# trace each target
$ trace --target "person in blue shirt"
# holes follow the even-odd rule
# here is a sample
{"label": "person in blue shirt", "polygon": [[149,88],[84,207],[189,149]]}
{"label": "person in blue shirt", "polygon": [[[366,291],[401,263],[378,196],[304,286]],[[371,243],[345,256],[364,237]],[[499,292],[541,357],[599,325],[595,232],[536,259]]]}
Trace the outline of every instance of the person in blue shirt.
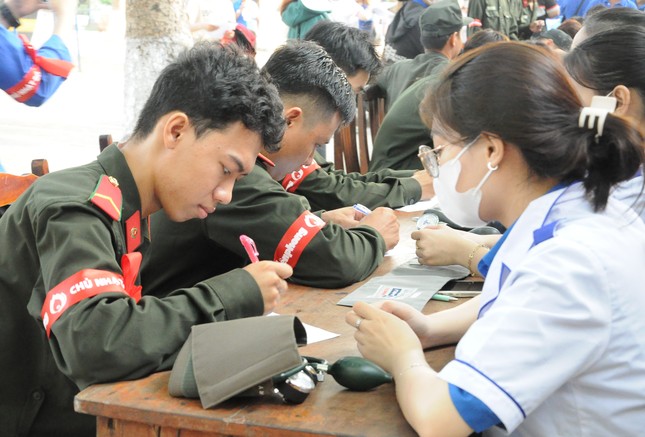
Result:
{"label": "person in blue shirt", "polygon": [[[374,306],[360,301],[346,316],[346,322],[357,329],[355,336],[360,353],[394,375],[397,401],[407,421],[420,436],[469,436],[473,431],[493,435],[602,435],[641,436],[645,403],[645,345],[640,340],[645,334],[645,301],[639,267],[645,257],[645,225],[631,208],[609,195],[617,184],[630,179],[644,163],[643,134],[627,119],[597,107],[585,107],[559,59],[537,46],[511,42],[485,46],[458,57],[444,72],[423,101],[420,110],[435,139],[435,191],[447,216],[458,210],[466,223],[497,220],[508,228],[488,271],[480,299],[474,299],[449,310],[427,315],[399,302],[387,301]],[[458,342],[454,359],[438,373],[427,363],[422,349]],[[411,233],[419,247],[423,230]],[[554,129],[540,129],[547,119]]]}
{"label": "person in blue shirt", "polygon": [[607,8],[616,8],[623,7],[633,9],[638,9],[638,7],[634,1],[630,0],[583,0],[585,1],[584,5],[580,9],[580,15],[585,16],[588,14],[591,9],[598,5],[601,5]]}
{"label": "person in blue shirt", "polygon": [[[0,8],[0,87],[18,102],[31,106],[40,106],[51,97],[65,80],[73,67],[70,54],[64,40],[69,37],[73,29],[77,0],[52,0],[48,3],[37,0],[6,0]],[[48,7],[54,12],[54,28],[52,36],[37,50],[29,43],[25,37],[17,33],[15,28],[19,26],[19,18]]]}

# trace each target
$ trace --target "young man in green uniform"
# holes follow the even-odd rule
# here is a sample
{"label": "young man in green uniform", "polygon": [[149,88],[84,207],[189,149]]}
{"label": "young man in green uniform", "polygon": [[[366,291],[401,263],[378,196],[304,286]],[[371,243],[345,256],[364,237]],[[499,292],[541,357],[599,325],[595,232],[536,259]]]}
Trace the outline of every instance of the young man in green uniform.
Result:
{"label": "young man in green uniform", "polygon": [[428,88],[436,76],[431,75],[419,80],[403,92],[384,117],[374,142],[371,160],[368,168],[370,172],[388,169],[407,170],[406,171],[424,169],[418,157],[418,146],[423,144],[431,146],[433,144],[430,130],[422,122],[419,113],[419,104],[423,99]]}
{"label": "young man in green uniform", "polygon": [[421,78],[430,75],[435,68],[446,63],[460,53],[463,47],[460,34],[461,28],[473,22],[472,18],[463,17],[459,4],[457,0],[442,0],[429,5],[419,18],[420,40],[424,48],[424,53],[418,55],[413,59],[399,61],[385,68],[376,78],[375,85],[384,91],[386,111],[394,103],[404,90]]}
{"label": "young man in green uniform", "polygon": [[[381,171],[364,174],[347,172],[338,170],[317,151],[314,156],[314,162],[288,174],[281,182],[287,191],[306,197],[313,210],[334,209],[358,203],[374,208],[381,206],[396,208],[414,203],[420,200],[431,198],[434,194],[431,178],[426,171],[400,171],[385,169]],[[379,71],[381,63],[368,33],[341,23],[332,21],[323,21],[316,24],[307,34],[305,39],[317,43],[324,48],[334,61],[345,73],[355,93],[360,94],[370,78]]]}
{"label": "young man in green uniform", "polygon": [[[163,236],[153,240],[150,259],[144,264],[142,282],[153,289],[165,290],[170,284],[181,285],[239,266],[249,260],[239,239],[242,233],[255,240],[261,259],[271,259],[289,264],[294,268],[293,283],[334,289],[365,279],[380,264],[386,250],[392,248],[398,240],[398,223],[391,209],[379,208],[359,222],[353,208],[312,213],[308,201],[303,197],[287,192],[278,181],[304,164],[311,164],[316,146],[327,143],[341,123],[350,121],[355,113],[355,96],[345,76],[321,47],[309,41],[295,40],[276,50],[262,69],[278,88],[283,103],[287,129],[279,152],[268,154],[269,160],[258,160],[253,171],[235,186],[231,204],[219,208],[218,213],[203,220],[177,224],[169,221],[162,212],[157,214],[151,220],[153,234]],[[178,251],[183,254],[179,263],[174,254]]]}
{"label": "young man in green uniform", "polygon": [[136,283],[142,256],[149,244],[147,216],[163,207],[170,219],[180,221],[208,216],[220,204],[229,203],[234,181],[250,172],[260,149],[275,150],[284,132],[283,108],[276,90],[259,72],[253,61],[234,48],[199,44],[163,70],[155,84],[130,140],[107,148],[94,163],[41,176],[9,209],[0,221],[0,373],[0,435],[9,436],[94,436],[96,418],[73,412],[73,397],[79,390],[93,383],[138,378],[171,367],[179,350],[195,324],[260,315],[273,309],[291,271],[290,266],[264,261],[172,292],[153,295]]}

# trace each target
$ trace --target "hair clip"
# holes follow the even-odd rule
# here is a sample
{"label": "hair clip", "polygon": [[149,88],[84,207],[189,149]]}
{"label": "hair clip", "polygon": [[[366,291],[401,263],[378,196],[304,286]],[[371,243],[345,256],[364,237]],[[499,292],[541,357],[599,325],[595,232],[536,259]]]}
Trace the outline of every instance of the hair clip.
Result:
{"label": "hair clip", "polygon": [[[602,135],[605,121],[608,113],[613,113],[617,104],[617,100],[615,97],[605,96],[593,96],[591,106],[589,107],[583,107],[580,113],[578,124],[580,128],[594,129],[595,128],[597,133],[595,137],[597,141]],[[585,121],[587,122],[585,127]]]}

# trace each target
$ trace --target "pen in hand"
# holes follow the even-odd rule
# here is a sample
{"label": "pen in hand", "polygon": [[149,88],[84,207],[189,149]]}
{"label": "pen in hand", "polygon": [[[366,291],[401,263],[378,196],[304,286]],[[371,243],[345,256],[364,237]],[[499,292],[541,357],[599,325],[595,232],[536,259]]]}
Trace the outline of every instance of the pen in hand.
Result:
{"label": "pen in hand", "polygon": [[357,203],[353,205],[353,208],[359,212],[365,215],[368,215],[372,213],[372,211],[367,207],[361,204]]}
{"label": "pen in hand", "polygon": [[240,240],[252,263],[255,263],[259,261],[259,253],[256,246],[254,241],[246,235],[240,235]]}

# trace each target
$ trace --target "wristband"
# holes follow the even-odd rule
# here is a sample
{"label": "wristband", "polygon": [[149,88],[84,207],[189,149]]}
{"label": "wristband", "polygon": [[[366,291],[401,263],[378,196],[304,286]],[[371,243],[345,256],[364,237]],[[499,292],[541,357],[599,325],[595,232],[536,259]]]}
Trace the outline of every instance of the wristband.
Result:
{"label": "wristband", "polygon": [[9,26],[10,27],[16,28],[20,26],[20,24],[19,20],[15,17],[11,11],[5,3],[3,3],[0,7],[0,13]]}
{"label": "wristband", "polygon": [[489,247],[485,245],[481,244],[479,244],[473,248],[468,257],[468,260],[467,267],[472,277],[473,276],[477,276],[479,273],[475,271],[473,271],[472,266],[472,262],[476,252],[481,248],[489,249]]}

